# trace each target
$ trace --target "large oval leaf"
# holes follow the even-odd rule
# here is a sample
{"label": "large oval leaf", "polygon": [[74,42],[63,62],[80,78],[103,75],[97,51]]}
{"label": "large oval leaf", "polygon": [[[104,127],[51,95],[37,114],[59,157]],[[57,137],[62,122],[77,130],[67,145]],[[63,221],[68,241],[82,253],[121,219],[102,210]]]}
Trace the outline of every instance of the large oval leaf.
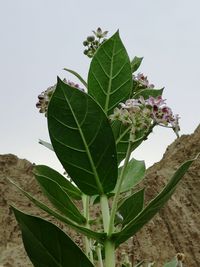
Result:
{"label": "large oval leaf", "polygon": [[71,178],[82,191],[86,194],[91,195],[108,193],[114,189],[117,177],[117,158],[114,138],[110,124],[105,114],[98,104],[94,101],[92,97],[75,88],[73,88],[63,82],[58,77],[58,81],[56,89],[51,99],[48,109],[48,124],[51,141],[55,152],[63,166]]}
{"label": "large oval leaf", "polygon": [[29,257],[35,267],[93,267],[93,265],[86,256],[76,244],[60,229],[53,224],[40,218],[32,216],[25,214],[14,208],[13,209],[14,213],[17,220],[21,229],[24,246]]}
{"label": "large oval leaf", "polygon": [[128,55],[124,46],[119,36],[119,32],[116,32],[112,37],[102,44],[95,54],[91,62],[90,68],[88,76],[88,92],[101,106],[104,110],[106,114],[110,114],[117,105],[127,99],[130,94],[132,90],[132,73],[130,61]]}
{"label": "large oval leaf", "polygon": [[[137,160],[133,158],[128,162],[128,164],[125,170],[124,177],[123,181],[121,186],[120,193],[126,192],[126,191],[130,190],[136,185],[144,178],[146,170],[145,163],[144,161]],[[120,167],[119,170],[119,176],[122,168],[123,167]],[[115,190],[114,191],[115,193]]]}
{"label": "large oval leaf", "polygon": [[187,161],[183,164],[180,167],[175,173],[172,177],[168,183],[164,188],[148,205],[142,212],[138,214],[138,216],[131,221],[121,232],[113,234],[113,238],[115,241],[116,246],[117,246],[124,242],[132,236],[142,228],[145,224],[151,220],[154,216],[164,205],[169,199],[174,192],[178,183],[186,172],[192,163],[196,158],[195,159]]}

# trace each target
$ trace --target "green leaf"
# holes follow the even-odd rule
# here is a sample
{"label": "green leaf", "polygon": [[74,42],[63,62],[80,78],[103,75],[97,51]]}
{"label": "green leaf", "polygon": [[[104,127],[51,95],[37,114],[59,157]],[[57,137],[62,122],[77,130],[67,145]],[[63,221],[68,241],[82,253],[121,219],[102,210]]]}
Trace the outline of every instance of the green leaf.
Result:
{"label": "green leaf", "polygon": [[77,200],[81,200],[82,198],[82,194],[80,190],[76,187],[69,181],[63,176],[60,173],[49,167],[44,165],[38,165],[34,167],[33,173],[40,176],[43,176],[52,180],[58,184],[70,197]]}
{"label": "green leaf", "polygon": [[94,100],[87,94],[64,83],[58,78],[57,86],[49,104],[48,113],[48,123],[50,138],[56,154],[66,171],[79,188],[87,195],[104,194],[113,190],[115,186],[117,178],[117,158],[114,138],[110,124],[104,112]]}
{"label": "green leaf", "polygon": [[53,205],[67,217],[72,220],[79,224],[83,224],[87,221],[86,220],[75,205],[71,200],[68,195],[57,182],[54,181],[45,176],[43,170],[43,166],[39,166],[39,168],[34,170],[35,177],[38,182],[40,185],[43,191]]}
{"label": "green leaf", "polygon": [[155,97],[161,96],[163,92],[164,88],[160,89],[145,89],[140,91],[136,93],[133,97],[135,99],[140,98],[138,97],[142,96],[145,98],[143,99],[148,99],[150,96]]}
{"label": "green leaf", "polygon": [[117,152],[118,164],[125,158],[129,142],[130,134],[130,130],[131,128],[132,127],[123,125],[120,121],[116,120],[117,121],[113,121],[111,125],[115,139]]}
{"label": "green leaf", "polygon": [[70,69],[64,68],[64,70],[70,73],[71,73],[77,77],[86,88],[87,88],[87,84],[83,78],[76,72]]}
{"label": "green leaf", "polygon": [[53,151],[54,151],[53,146],[49,143],[40,139],[39,140],[39,144],[40,144]]}
{"label": "green leaf", "polygon": [[142,62],[143,58],[144,57],[139,57],[135,56],[131,62],[131,65],[132,73],[136,71],[140,66]]}
{"label": "green leaf", "polygon": [[92,267],[93,265],[86,256],[76,244],[71,240],[69,236],[56,226],[53,224],[38,217],[31,216],[24,213],[12,207],[12,209],[19,224],[20,228],[22,232],[22,237],[25,249],[31,261],[35,267],[64,267],[68,266],[73,267]]}
{"label": "green leaf", "polygon": [[[144,161],[140,161],[133,158],[129,161],[124,174],[124,178],[122,183],[120,192],[122,193],[127,191],[131,189],[136,185],[144,178],[146,170]],[[123,167],[120,167],[119,170],[119,176],[122,168]],[[114,189],[114,194],[116,191],[116,189]]]}
{"label": "green leaf", "polygon": [[124,242],[139,231],[146,223],[150,221],[153,217],[164,205],[169,199],[174,192],[178,183],[186,172],[192,163],[196,158],[195,159],[187,161],[183,164],[180,167],[175,173],[168,183],[164,188],[148,205],[142,212],[138,214],[138,216],[131,221],[123,230],[117,233],[113,234],[113,239],[116,245],[117,246]]}
{"label": "green leaf", "polygon": [[164,267],[177,267],[178,265],[177,264],[177,260],[175,257],[173,260],[165,264]]}
{"label": "green leaf", "polygon": [[13,185],[32,202],[38,207],[52,216],[62,222],[63,222],[78,232],[83,234],[90,238],[94,239],[100,242],[101,243],[105,239],[106,235],[105,233],[101,233],[95,232],[79,225],[78,225],[66,217],[63,216],[57,212],[53,210],[37,199],[24,190],[16,184],[10,179],[7,178],[8,181]]}
{"label": "green leaf", "polygon": [[111,114],[116,106],[121,102],[125,101],[131,93],[132,89],[132,74],[130,61],[128,55],[124,46],[119,36],[119,32],[116,32],[115,34],[99,47],[92,60],[91,63],[88,76],[88,93],[98,102],[105,112],[107,114]]}
{"label": "green leaf", "polygon": [[143,189],[139,191],[126,198],[118,208],[118,210],[119,214],[123,217],[122,223],[121,221],[122,226],[124,226],[130,222],[132,220],[142,211],[144,204],[144,189]]}

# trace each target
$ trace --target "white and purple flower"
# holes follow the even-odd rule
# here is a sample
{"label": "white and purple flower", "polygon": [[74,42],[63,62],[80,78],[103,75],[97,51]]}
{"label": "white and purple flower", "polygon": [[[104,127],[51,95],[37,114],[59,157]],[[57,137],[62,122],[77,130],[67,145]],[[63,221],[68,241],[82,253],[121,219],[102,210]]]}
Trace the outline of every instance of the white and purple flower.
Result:
{"label": "white and purple flower", "polygon": [[[49,87],[39,95],[38,96],[38,102],[36,103],[36,107],[38,108],[40,113],[44,113],[46,117],[47,113],[48,107],[51,97],[54,92],[56,88],[56,85]],[[78,84],[73,82],[68,80],[68,82],[65,78],[63,81],[64,82],[72,87],[73,87],[84,92],[86,91],[78,85],[80,84]]]}
{"label": "white and purple flower", "polygon": [[172,128],[177,136],[180,129],[179,124],[179,116],[173,114],[172,110],[166,104],[166,100],[161,97],[163,96],[154,97],[150,96],[148,99],[144,99],[142,96],[138,99],[129,99],[124,103],[120,103],[120,108],[116,108],[110,118],[111,121],[118,120],[122,122],[122,124],[131,126],[130,137],[133,141],[138,131],[148,132],[148,131],[152,125],[159,125],[165,127]]}

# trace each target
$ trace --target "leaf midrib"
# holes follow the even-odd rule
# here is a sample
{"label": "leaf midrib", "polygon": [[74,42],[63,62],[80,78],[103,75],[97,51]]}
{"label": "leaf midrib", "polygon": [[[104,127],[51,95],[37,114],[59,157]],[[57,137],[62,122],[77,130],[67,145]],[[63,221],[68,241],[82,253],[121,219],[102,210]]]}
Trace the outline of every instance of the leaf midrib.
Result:
{"label": "leaf midrib", "polygon": [[[56,197],[47,191],[45,187],[41,184],[41,185],[45,191],[47,195],[55,201],[55,203],[63,209],[68,212],[68,216],[66,215],[67,217],[70,216],[73,218],[72,220],[76,219],[76,223],[81,223],[79,222],[85,223],[80,219],[80,215],[82,219],[85,219],[74,204],[71,200],[67,194],[62,188],[62,187],[51,179],[43,175],[35,174],[38,176],[45,179],[46,178],[47,182],[49,179],[51,183],[52,182],[55,183],[58,188],[60,188],[60,189],[65,196],[68,201],[68,206],[69,204],[71,209],[72,207],[74,210],[73,212],[69,209],[58,199],[56,199]],[[67,205],[67,202],[66,203]],[[63,210],[62,211],[63,213]]]}
{"label": "leaf midrib", "polygon": [[[52,216],[60,220],[69,225],[74,229],[79,232],[86,235],[86,232],[90,234],[89,236],[92,238],[96,239],[97,238],[96,235],[93,234],[98,234],[98,240],[102,239],[103,237],[103,233],[95,232],[94,232],[91,230],[78,225],[77,223],[53,210],[47,206],[43,203],[32,196],[27,192],[20,187],[11,180],[9,178],[5,178],[10,181],[11,185],[12,184],[17,188],[29,199],[37,206]],[[100,236],[101,234],[101,238]]]}
{"label": "leaf midrib", "polygon": [[86,142],[82,129],[81,129],[79,124],[75,115],[72,107],[69,100],[68,99],[65,94],[65,92],[62,87],[63,94],[66,101],[67,102],[72,114],[77,126],[82,139],[84,145],[86,150],[86,153],[88,156],[89,161],[91,165],[96,182],[98,188],[100,192],[98,193],[102,194],[104,193],[102,185],[101,185],[99,177],[94,164],[91,154]]}
{"label": "leaf midrib", "polygon": [[107,114],[109,110],[109,106],[110,96],[112,81],[113,67],[114,53],[116,41],[114,38],[113,44],[112,55],[111,60],[110,73],[109,80],[108,89],[107,93],[106,100],[104,108],[105,113]]}
{"label": "leaf midrib", "polygon": [[63,267],[57,260],[49,251],[40,240],[39,238],[34,235],[34,231],[33,233],[30,228],[29,228],[27,224],[23,223],[23,222],[22,220],[20,224],[23,226],[21,227],[25,227],[34,238],[46,252],[49,256],[57,265],[58,266]]}

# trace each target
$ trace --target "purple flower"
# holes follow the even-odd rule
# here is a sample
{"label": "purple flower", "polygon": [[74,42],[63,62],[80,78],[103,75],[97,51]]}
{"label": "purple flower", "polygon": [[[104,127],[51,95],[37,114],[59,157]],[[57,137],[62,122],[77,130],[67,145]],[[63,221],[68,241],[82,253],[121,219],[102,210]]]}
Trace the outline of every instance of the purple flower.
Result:
{"label": "purple flower", "polygon": [[137,81],[143,86],[147,88],[154,88],[154,85],[149,83],[147,76],[146,75],[145,77],[143,73],[139,73],[136,75],[137,76],[133,75],[133,79],[136,81]]}
{"label": "purple flower", "polygon": [[[51,97],[54,92],[56,88],[56,83],[55,85],[48,88],[39,95],[38,96],[38,102],[36,103],[36,107],[38,108],[40,113],[44,113],[46,117],[47,113],[48,107]],[[70,86],[82,91],[84,92],[86,91],[82,88],[80,88],[79,84],[77,84],[71,81],[64,79],[63,82],[64,82]]]}
{"label": "purple flower", "polygon": [[151,96],[146,100],[146,102],[147,104],[153,107],[157,106],[155,107],[159,108],[163,105],[166,104],[164,99],[162,99],[162,96],[157,96],[159,97],[155,98]]}
{"label": "purple flower", "polygon": [[110,115],[110,120],[112,121],[117,120],[121,121],[125,125],[131,125],[131,129],[130,133],[131,137],[131,141],[138,134],[136,133],[142,131],[147,132],[151,125],[155,124],[166,127],[172,128],[178,137],[178,131],[180,130],[179,123],[179,115],[174,115],[170,107],[166,106],[166,100],[161,97],[163,96],[154,97],[150,96],[146,101],[141,95],[139,99],[129,99],[124,103],[120,103],[120,109],[118,108],[114,110],[114,114]]}

